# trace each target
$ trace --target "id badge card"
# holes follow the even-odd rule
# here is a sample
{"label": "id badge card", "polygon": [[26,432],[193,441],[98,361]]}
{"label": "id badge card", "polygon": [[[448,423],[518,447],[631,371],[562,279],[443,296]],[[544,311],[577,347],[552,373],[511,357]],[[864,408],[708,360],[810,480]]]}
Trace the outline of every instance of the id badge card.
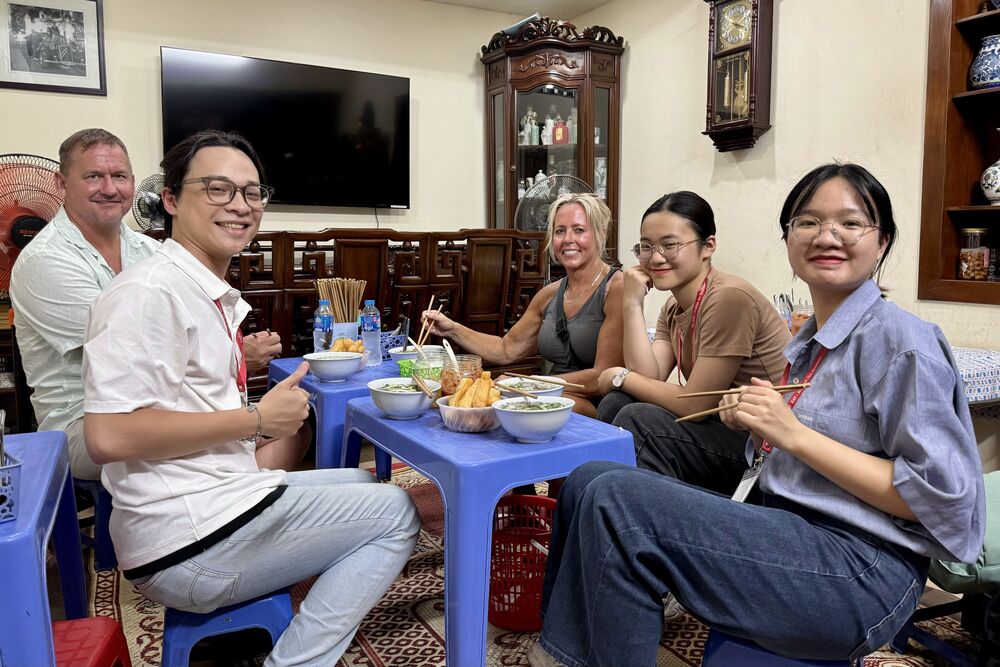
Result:
{"label": "id badge card", "polygon": [[744,502],[750,492],[756,483],[761,472],[762,462],[758,461],[744,473],[740,482],[732,497],[735,502]]}

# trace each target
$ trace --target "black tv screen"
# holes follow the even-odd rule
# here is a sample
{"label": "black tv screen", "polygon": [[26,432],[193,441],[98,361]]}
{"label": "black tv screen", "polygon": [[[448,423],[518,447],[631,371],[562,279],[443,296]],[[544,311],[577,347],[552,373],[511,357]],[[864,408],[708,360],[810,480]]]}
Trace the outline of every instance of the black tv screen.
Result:
{"label": "black tv screen", "polygon": [[205,128],[239,132],[253,144],[264,164],[266,183],[275,188],[272,202],[282,204],[358,207],[409,208],[409,78],[252,58],[161,47],[163,138],[165,152],[182,139]]}

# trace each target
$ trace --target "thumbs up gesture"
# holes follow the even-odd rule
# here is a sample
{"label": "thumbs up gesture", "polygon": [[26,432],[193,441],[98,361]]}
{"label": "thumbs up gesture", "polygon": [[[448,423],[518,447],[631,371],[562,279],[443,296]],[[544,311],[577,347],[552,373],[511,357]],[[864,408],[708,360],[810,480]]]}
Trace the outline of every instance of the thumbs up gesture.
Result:
{"label": "thumbs up gesture", "polygon": [[308,415],[308,393],[297,385],[309,370],[308,362],[302,362],[293,373],[277,384],[263,396],[258,405],[262,421],[262,433],[274,437],[285,437],[293,435],[297,432]]}

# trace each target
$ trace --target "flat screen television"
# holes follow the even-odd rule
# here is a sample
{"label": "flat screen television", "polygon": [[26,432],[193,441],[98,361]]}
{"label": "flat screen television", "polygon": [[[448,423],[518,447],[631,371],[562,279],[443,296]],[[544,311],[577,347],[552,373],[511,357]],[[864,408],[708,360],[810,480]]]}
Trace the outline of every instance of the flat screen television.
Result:
{"label": "flat screen television", "polygon": [[263,162],[266,182],[276,189],[272,202],[280,204],[356,207],[409,208],[409,78],[252,58],[161,47],[163,142],[165,151],[190,134],[207,128],[239,132],[253,144]]}

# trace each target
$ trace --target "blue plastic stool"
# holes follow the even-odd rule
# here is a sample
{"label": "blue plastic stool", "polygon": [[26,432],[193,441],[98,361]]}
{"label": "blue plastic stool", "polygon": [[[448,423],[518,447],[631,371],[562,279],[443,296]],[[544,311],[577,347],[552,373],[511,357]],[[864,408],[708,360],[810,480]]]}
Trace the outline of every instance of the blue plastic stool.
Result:
{"label": "blue plastic stool", "polygon": [[[806,660],[783,657],[773,653],[751,642],[733,637],[711,628],[705,646],[701,667],[851,667],[851,663],[847,660],[836,661]],[[861,667],[862,661],[858,660],[856,664]]]}
{"label": "blue plastic stool", "polygon": [[95,551],[95,569],[100,570],[115,569],[118,563],[109,531],[109,521],[112,508],[112,499],[110,494],[103,486],[99,480],[85,480],[74,478],[73,482],[74,486],[89,494],[92,499],[94,508],[94,539],[82,535],[82,540],[88,545],[93,547]]}
{"label": "blue plastic stool", "polygon": [[165,612],[162,656],[162,664],[171,667],[188,665],[191,650],[197,642],[207,637],[254,628],[261,628],[269,632],[274,645],[292,620],[291,596],[286,590],[222,608],[203,614],[167,608]]}

